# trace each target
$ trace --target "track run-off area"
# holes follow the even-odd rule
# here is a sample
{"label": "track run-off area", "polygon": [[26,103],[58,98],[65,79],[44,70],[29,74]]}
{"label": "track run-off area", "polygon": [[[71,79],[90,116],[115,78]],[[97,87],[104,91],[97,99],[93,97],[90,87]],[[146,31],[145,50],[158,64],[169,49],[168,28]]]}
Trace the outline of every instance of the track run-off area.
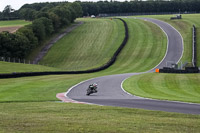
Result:
{"label": "track run-off area", "polygon": [[[114,75],[105,76],[91,79],[80,83],[70,88],[67,93],[58,94],[57,96],[63,101],[70,102],[87,103],[100,105],[113,106],[125,107],[134,108],[140,108],[150,110],[157,110],[161,111],[174,112],[192,114],[200,114],[200,104],[187,103],[175,101],[169,101],[149,99],[140,97],[134,96],[128,93],[123,89],[122,85],[125,80],[130,77],[136,75],[153,72],[157,68],[161,68],[165,66],[167,61],[179,62],[183,54],[184,47],[183,46],[183,39],[179,32],[169,24],[159,20],[148,18],[135,18],[131,17],[128,19],[143,19],[144,21],[148,21],[153,23],[160,27],[167,36],[167,48],[165,56],[162,60],[157,66],[150,70],[146,72],[136,73],[129,73]],[[98,93],[94,94],[90,96],[86,96],[86,90],[88,86],[94,82],[98,84]]]}

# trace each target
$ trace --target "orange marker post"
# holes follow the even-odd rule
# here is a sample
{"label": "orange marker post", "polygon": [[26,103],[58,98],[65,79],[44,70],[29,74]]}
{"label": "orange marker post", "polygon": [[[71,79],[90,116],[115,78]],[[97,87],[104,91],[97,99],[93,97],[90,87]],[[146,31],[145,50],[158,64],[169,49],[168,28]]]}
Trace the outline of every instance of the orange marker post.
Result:
{"label": "orange marker post", "polygon": [[158,73],[159,73],[159,69],[156,69],[155,72]]}

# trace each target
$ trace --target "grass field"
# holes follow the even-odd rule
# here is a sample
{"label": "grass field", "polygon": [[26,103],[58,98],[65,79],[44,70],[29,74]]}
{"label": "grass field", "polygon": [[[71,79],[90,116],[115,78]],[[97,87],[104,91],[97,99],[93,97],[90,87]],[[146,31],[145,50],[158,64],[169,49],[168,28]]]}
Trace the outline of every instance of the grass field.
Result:
{"label": "grass field", "polygon": [[123,85],[124,89],[130,93],[138,96],[164,100],[182,101],[187,102],[200,103],[200,78],[200,74],[166,74],[150,73],[148,74],[143,74],[134,76],[126,80]]}
{"label": "grass field", "polygon": [[9,21],[0,21],[0,27],[9,27],[18,26],[22,26],[27,25],[32,23],[33,22],[22,20],[13,20]]}
{"label": "grass field", "polygon": [[98,67],[108,62],[108,61],[123,41],[125,34],[125,32],[123,24],[120,20],[100,19],[79,19],[80,21],[84,21],[85,23],[57,42],[51,49],[41,62],[49,65],[67,70],[85,70]]}

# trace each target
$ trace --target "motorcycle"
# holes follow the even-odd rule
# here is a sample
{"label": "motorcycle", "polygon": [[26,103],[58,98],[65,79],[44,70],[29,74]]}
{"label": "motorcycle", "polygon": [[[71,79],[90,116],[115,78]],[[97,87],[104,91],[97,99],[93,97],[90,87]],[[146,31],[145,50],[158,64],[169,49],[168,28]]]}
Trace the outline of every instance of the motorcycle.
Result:
{"label": "motorcycle", "polygon": [[88,95],[88,96],[93,93],[97,93],[98,91],[97,90],[97,86],[89,85],[89,87],[88,87],[86,95]]}

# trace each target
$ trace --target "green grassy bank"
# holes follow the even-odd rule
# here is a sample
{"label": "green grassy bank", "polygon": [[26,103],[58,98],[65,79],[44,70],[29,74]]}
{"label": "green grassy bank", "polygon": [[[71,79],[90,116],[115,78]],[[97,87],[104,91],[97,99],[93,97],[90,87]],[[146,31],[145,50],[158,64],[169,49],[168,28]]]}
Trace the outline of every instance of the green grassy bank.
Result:
{"label": "green grassy bank", "polygon": [[125,34],[125,31],[123,23],[119,20],[113,19],[115,20],[105,19],[79,19],[79,21],[83,21],[85,23],[74,30],[55,44],[43,59],[41,62],[49,65],[67,70],[85,70],[98,67],[108,62],[108,60],[112,57],[114,53],[118,48],[122,42],[124,38]]}
{"label": "green grassy bank", "polygon": [[146,21],[135,19],[123,19],[127,22],[129,29],[129,39],[126,46],[122,51],[117,59],[116,63],[105,71],[107,72],[114,73],[120,73],[137,72],[141,72],[149,70],[155,67],[163,58],[165,54],[167,45],[167,40],[165,35],[159,27],[154,24],[151,23]]}

